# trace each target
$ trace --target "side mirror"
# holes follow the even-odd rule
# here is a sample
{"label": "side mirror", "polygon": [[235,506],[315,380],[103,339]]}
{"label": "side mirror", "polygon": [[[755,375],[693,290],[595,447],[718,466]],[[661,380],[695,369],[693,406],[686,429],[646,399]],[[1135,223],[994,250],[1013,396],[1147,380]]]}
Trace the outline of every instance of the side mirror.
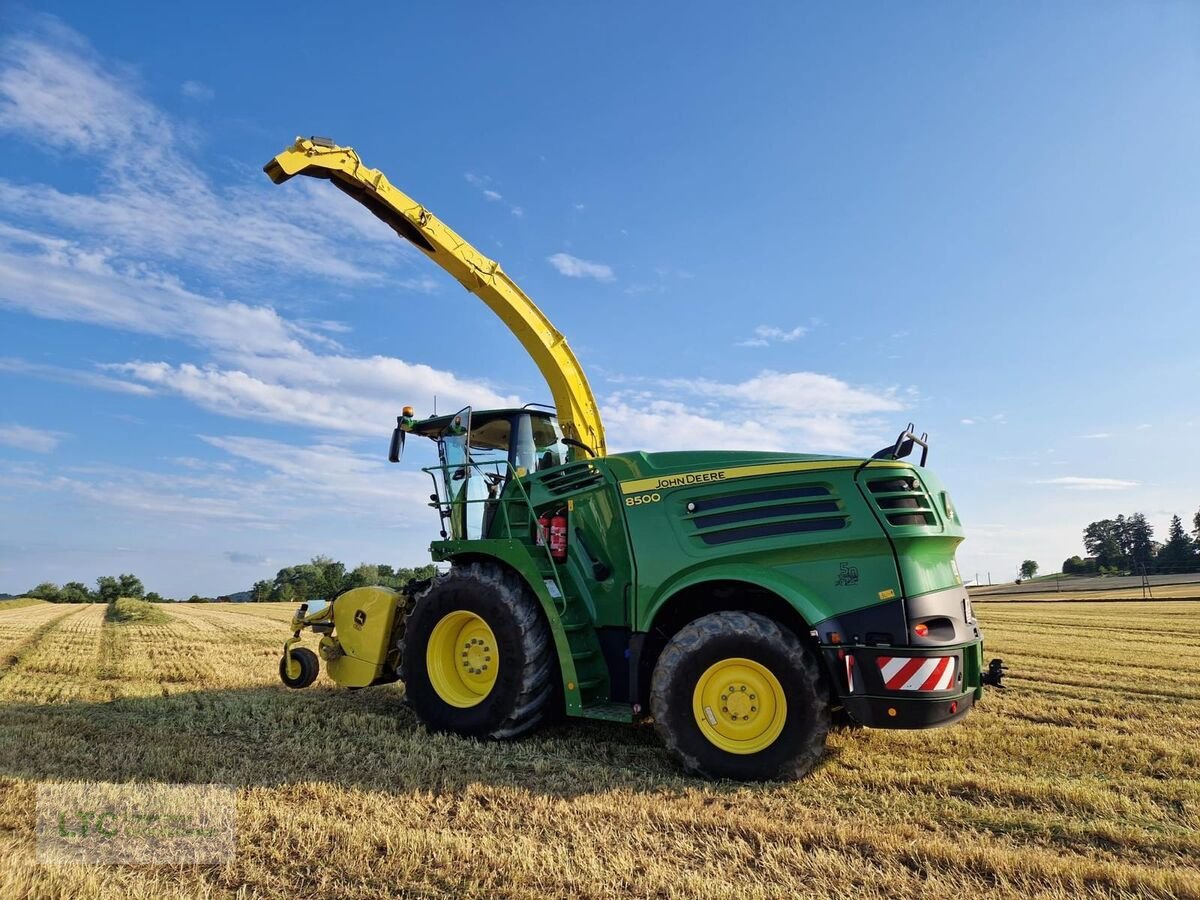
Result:
{"label": "side mirror", "polygon": [[388,457],[389,462],[394,463],[398,463],[402,457],[405,440],[405,432],[398,424],[392,434]]}

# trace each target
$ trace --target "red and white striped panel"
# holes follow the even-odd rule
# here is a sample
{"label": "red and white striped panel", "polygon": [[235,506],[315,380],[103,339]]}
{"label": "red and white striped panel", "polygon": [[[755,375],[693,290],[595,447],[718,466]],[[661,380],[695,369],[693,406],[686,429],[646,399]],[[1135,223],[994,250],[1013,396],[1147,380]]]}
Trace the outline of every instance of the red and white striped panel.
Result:
{"label": "red and white striped panel", "polygon": [[896,657],[878,656],[877,661],[887,690],[923,691],[921,692],[949,690],[953,685],[955,673],[955,657]]}

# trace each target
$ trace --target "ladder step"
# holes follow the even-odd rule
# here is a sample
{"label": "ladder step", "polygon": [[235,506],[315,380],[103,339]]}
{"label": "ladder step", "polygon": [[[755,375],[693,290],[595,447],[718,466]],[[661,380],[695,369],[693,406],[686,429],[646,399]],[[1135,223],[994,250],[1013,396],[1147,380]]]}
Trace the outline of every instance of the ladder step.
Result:
{"label": "ladder step", "polygon": [[591,623],[587,622],[577,622],[575,623],[564,623],[563,628],[566,633],[577,633],[585,630],[591,627]]}
{"label": "ladder step", "polygon": [[572,650],[571,654],[573,659],[579,661],[593,658],[593,657],[597,656],[597,652],[593,649],[587,649],[579,651]]}
{"label": "ladder step", "polygon": [[591,704],[584,704],[581,715],[588,718],[627,723],[633,721],[633,713],[630,704],[608,701],[602,701]]}
{"label": "ladder step", "polygon": [[585,679],[578,681],[578,687],[581,691],[590,688],[603,684],[604,679],[600,677]]}

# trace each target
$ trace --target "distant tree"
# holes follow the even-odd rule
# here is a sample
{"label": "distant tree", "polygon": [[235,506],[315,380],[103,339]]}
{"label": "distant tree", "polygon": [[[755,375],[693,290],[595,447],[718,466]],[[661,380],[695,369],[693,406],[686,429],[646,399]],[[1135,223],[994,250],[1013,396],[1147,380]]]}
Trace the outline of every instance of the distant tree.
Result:
{"label": "distant tree", "polygon": [[95,601],[95,597],[88,587],[82,583],[73,581],[64,584],[60,592],[61,602],[72,603],[90,603]]}
{"label": "distant tree", "polygon": [[1026,560],[1022,562],[1020,569],[1020,574],[1022,579],[1027,579],[1035,576],[1039,567],[1037,562],[1033,560]]}
{"label": "distant tree", "polygon": [[1107,568],[1122,565],[1126,559],[1123,546],[1125,526],[1124,517],[1120,516],[1117,520],[1107,519],[1091,523],[1084,529],[1083,542],[1089,555],[1095,557],[1100,568]]}
{"label": "distant tree", "polygon": [[1087,568],[1086,562],[1080,556],[1076,555],[1064,560],[1061,570],[1064,574],[1083,574]]}
{"label": "distant tree", "polygon": [[1128,518],[1127,523],[1128,547],[1128,555],[1131,563],[1140,571],[1150,571],[1153,565],[1155,552],[1153,538],[1153,529],[1143,513],[1135,513]]}
{"label": "distant tree", "polygon": [[432,564],[412,568],[396,567],[386,564],[362,563],[348,573],[343,563],[323,555],[316,555],[307,563],[281,568],[273,580],[256,582],[251,591],[254,601],[268,600],[278,602],[306,602],[319,599],[331,600],[344,591],[358,587],[376,585],[397,589],[414,580],[426,580],[437,574],[437,567]]}
{"label": "distant tree", "polygon": [[120,574],[117,579],[121,597],[143,598],[145,591],[144,586],[141,580],[133,574]]}
{"label": "distant tree", "polygon": [[332,599],[347,588],[347,575],[344,563],[324,557],[315,557],[311,563],[321,569],[321,577],[320,596],[324,599]]}
{"label": "distant tree", "polygon": [[1188,571],[1195,567],[1198,561],[1196,544],[1184,529],[1181,518],[1176,514],[1172,518],[1168,534],[1168,539],[1157,556],[1156,563],[1159,568],[1176,571]]}
{"label": "distant tree", "polygon": [[362,563],[346,576],[346,589],[358,587],[381,584],[380,566]]}
{"label": "distant tree", "polygon": [[50,582],[44,582],[39,584],[28,592],[27,596],[55,603],[64,602],[61,595],[61,590],[57,584]]}
{"label": "distant tree", "polygon": [[151,591],[146,593],[144,597],[145,600],[152,603],[159,603],[166,602],[165,598],[156,592]]}
{"label": "distant tree", "polygon": [[96,579],[97,588],[95,593],[97,602],[104,603],[109,603],[123,596],[120,589],[120,583],[117,578],[110,576],[101,576]]}
{"label": "distant tree", "polygon": [[1198,511],[1193,518],[1193,530],[1192,534],[1194,539],[1197,543],[1200,543],[1200,511]]}
{"label": "distant tree", "polygon": [[204,598],[203,598],[196,594],[192,594],[187,601],[189,603],[203,603],[208,601]]}

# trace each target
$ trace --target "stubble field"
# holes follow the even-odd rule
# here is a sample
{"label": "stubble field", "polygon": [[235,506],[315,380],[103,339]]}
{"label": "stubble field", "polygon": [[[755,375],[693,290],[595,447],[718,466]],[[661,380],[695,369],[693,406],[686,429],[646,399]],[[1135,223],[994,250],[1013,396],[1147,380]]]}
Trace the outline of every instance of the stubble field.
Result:
{"label": "stubble field", "polygon": [[[579,897],[1008,896],[1200,896],[1200,603],[978,603],[989,656],[1003,656],[1013,672],[1009,690],[991,693],[962,725],[932,732],[834,731],[826,764],[802,783],[751,785],[700,782],[681,775],[650,729],[568,721],[515,744],[486,744],[427,734],[400,703],[400,686],[354,691],[335,689],[324,677],[308,691],[290,692],[277,682],[276,666],[291,605],[179,605],[159,624],[105,622],[103,606],[0,606],[0,897],[366,897],[395,896]],[[233,784],[239,789],[235,861],[216,867],[42,867],[34,860],[33,797],[38,781],[153,781]]]}

